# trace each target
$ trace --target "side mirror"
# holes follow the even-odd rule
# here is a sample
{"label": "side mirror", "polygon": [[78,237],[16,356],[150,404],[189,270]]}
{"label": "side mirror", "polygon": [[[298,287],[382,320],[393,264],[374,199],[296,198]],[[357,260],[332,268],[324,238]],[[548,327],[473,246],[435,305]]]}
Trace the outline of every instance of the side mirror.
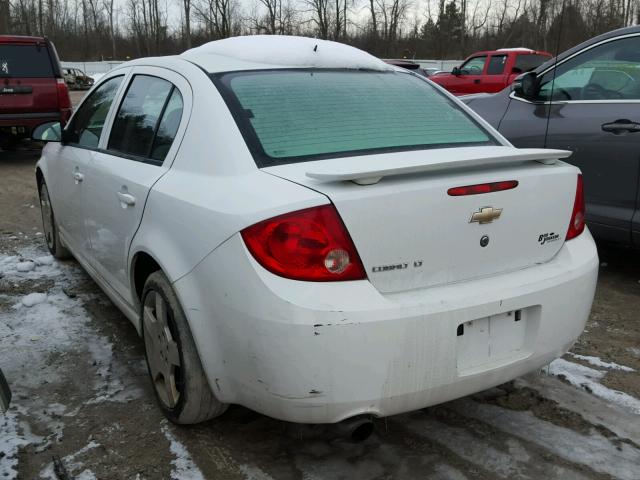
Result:
{"label": "side mirror", "polygon": [[459,67],[454,67],[451,72],[454,76],[458,76],[461,75],[461,71]]}
{"label": "side mirror", "polygon": [[35,140],[49,142],[62,142],[62,128],[60,122],[48,122],[38,126],[33,130],[32,135],[32,139]]}
{"label": "side mirror", "polygon": [[515,94],[519,97],[526,99],[533,99],[537,96],[538,81],[537,76],[535,72],[527,72],[515,78],[513,85],[513,90]]}
{"label": "side mirror", "polygon": [[0,371],[0,414],[4,413],[8,410],[11,399],[11,392],[9,388],[8,384],[1,370]]}

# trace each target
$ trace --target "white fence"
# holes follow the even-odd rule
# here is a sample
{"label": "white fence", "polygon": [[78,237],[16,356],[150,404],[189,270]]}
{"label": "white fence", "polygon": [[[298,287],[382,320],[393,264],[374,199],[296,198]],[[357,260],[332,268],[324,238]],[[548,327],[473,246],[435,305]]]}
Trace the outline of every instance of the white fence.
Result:
{"label": "white fence", "polygon": [[437,68],[440,70],[450,72],[453,68],[462,64],[463,60],[432,60],[416,59],[411,61],[419,64],[423,68]]}
{"label": "white fence", "polygon": [[104,74],[114,68],[123,63],[123,61],[113,61],[91,62],[70,62],[62,61],[61,64],[63,68],[77,68],[81,70],[87,74],[87,75]]}
{"label": "white fence", "polygon": [[[120,65],[123,61],[84,62],[69,62],[63,61],[61,63],[63,68],[77,68],[83,71],[90,76],[103,74]],[[444,71],[451,71],[453,67],[458,66],[463,62],[460,60],[446,60],[410,59],[419,64],[424,68],[437,68]]]}

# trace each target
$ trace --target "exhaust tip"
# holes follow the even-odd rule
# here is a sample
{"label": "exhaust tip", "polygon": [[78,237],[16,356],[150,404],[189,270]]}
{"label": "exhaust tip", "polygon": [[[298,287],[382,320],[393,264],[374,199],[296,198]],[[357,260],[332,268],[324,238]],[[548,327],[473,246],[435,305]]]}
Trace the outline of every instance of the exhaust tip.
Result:
{"label": "exhaust tip", "polygon": [[360,443],[364,441],[370,437],[373,433],[375,428],[373,423],[370,419],[365,419],[359,425],[355,426],[351,432],[350,436],[350,440],[355,443]]}

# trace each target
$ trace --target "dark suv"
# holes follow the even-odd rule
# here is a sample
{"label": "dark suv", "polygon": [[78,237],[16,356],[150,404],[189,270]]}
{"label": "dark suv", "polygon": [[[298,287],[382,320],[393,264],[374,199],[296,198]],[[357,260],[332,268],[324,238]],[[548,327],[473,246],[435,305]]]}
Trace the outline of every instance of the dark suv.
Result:
{"label": "dark suv", "polygon": [[59,121],[64,124],[71,115],[71,102],[54,45],[47,38],[36,37],[0,35],[0,147],[7,148],[22,138],[29,138],[34,127],[48,121]]}

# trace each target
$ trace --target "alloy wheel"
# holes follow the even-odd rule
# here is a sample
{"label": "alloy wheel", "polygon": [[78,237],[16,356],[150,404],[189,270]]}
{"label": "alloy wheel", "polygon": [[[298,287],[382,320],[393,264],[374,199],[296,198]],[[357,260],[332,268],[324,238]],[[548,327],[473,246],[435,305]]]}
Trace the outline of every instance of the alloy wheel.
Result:
{"label": "alloy wheel", "polygon": [[144,340],[149,370],[154,386],[161,401],[169,408],[174,408],[180,400],[180,393],[177,380],[180,371],[181,363],[178,345],[173,336],[169,324],[170,307],[161,294],[155,290],[151,290],[146,294],[143,310],[143,318]]}

